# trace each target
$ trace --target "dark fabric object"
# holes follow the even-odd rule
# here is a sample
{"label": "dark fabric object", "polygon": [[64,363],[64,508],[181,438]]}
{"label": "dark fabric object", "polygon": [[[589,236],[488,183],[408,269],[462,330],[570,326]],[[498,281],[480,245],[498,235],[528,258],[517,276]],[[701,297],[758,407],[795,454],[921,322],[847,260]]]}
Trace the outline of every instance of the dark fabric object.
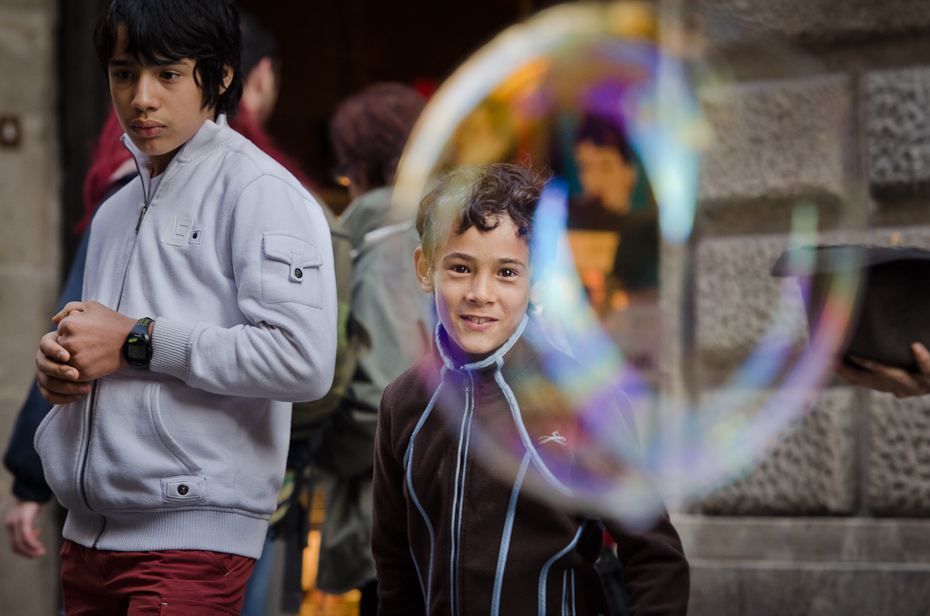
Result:
{"label": "dark fabric object", "polygon": [[28,397],[18,415],[4,458],[4,464],[14,477],[12,492],[16,497],[24,501],[47,502],[51,496],[51,491],[45,480],[40,459],[33,445],[33,437],[39,425],[52,407],[42,398],[36,382],[34,381]]}
{"label": "dark fabric object", "polygon": [[918,368],[910,348],[912,342],[930,343],[930,319],[925,315],[930,304],[930,286],[924,282],[930,278],[930,251],[913,248],[851,245],[837,245],[800,248],[784,253],[773,266],[772,275],[780,277],[793,276],[800,280],[807,311],[810,331],[816,330],[832,285],[839,283],[839,275],[861,272],[859,295],[860,301],[858,317],[851,330],[845,355],[853,355],[916,372]]}
{"label": "dark fabric object", "polygon": [[316,587],[330,594],[344,594],[375,579],[375,571],[371,556],[370,538],[372,503],[371,477],[334,480],[328,492],[326,509],[321,536]]}
{"label": "dark fabric object", "polygon": [[377,592],[377,581],[371,581],[359,589],[361,593],[359,604],[359,616],[377,616],[378,605]]}
{"label": "dark fabric object", "polygon": [[601,552],[601,556],[595,565],[602,580],[610,609],[611,616],[627,616],[629,611],[629,598],[622,585],[623,567],[618,557],[610,547],[604,546]]}
{"label": "dark fabric object", "polygon": [[303,547],[296,541],[284,541],[285,553],[284,573],[282,582],[283,586],[280,608],[284,613],[299,613],[304,599],[303,591],[301,585],[302,581]]}

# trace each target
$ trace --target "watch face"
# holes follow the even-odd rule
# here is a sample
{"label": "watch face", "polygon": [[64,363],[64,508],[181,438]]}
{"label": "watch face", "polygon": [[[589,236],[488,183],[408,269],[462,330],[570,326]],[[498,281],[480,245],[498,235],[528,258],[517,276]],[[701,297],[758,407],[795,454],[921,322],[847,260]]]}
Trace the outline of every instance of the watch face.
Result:
{"label": "watch face", "polygon": [[129,365],[135,368],[143,369],[148,368],[148,366],[153,354],[152,348],[149,340],[147,328],[152,323],[151,319],[141,319],[130,333],[126,341],[123,346],[122,352],[125,359]]}
{"label": "watch face", "polygon": [[131,341],[127,348],[127,355],[129,360],[144,360],[148,359],[148,350],[145,344],[135,344]]}

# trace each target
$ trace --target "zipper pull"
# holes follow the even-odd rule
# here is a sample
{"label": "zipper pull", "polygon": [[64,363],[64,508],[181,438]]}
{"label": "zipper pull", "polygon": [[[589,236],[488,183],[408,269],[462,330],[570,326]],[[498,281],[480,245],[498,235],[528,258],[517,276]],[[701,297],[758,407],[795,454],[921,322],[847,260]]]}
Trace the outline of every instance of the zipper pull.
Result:
{"label": "zipper pull", "polygon": [[142,220],[147,210],[148,204],[144,202],[142,207],[140,213],[136,228],[134,229],[137,234],[141,225]]}

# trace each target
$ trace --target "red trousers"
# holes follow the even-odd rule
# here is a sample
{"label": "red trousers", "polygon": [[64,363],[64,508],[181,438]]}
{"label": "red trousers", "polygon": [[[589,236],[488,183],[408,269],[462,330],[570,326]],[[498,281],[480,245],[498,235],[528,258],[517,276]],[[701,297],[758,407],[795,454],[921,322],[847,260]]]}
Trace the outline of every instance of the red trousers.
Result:
{"label": "red trousers", "polygon": [[120,552],[91,549],[66,540],[61,551],[62,566],[61,579],[65,611],[68,616],[201,616],[238,615],[243,601],[245,585],[255,564],[254,559],[242,556],[208,551],[174,550],[143,552]]}

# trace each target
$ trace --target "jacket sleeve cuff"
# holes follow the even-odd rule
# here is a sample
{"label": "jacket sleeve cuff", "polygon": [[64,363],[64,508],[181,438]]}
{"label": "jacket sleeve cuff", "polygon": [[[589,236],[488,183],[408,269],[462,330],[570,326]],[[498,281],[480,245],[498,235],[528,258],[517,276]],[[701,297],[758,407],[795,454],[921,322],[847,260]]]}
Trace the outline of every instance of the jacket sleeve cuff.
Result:
{"label": "jacket sleeve cuff", "polygon": [[28,501],[44,503],[51,499],[51,491],[47,484],[32,483],[15,477],[12,489],[13,495],[23,501]]}
{"label": "jacket sleeve cuff", "polygon": [[157,317],[153,328],[152,337],[153,353],[149,368],[154,372],[168,374],[185,382],[189,379],[192,334],[194,328],[188,324]]}

